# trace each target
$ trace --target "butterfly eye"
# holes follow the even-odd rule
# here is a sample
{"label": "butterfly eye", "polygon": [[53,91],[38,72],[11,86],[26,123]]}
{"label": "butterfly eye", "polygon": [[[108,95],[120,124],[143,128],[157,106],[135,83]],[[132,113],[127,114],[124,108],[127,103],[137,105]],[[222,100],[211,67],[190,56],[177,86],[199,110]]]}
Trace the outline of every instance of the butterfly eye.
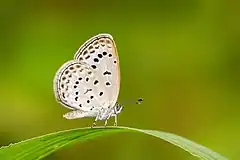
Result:
{"label": "butterfly eye", "polygon": [[117,111],[119,111],[121,107],[119,104],[117,107]]}
{"label": "butterfly eye", "polygon": [[116,109],[117,114],[119,114],[123,108],[123,106],[119,104],[117,104]]}

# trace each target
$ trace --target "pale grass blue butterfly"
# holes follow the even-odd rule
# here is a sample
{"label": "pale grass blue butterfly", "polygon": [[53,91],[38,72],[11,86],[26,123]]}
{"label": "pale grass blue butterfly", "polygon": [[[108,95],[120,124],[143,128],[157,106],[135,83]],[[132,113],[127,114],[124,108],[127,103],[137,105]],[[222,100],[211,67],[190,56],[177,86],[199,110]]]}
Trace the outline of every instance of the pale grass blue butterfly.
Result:
{"label": "pale grass blue butterfly", "polygon": [[[67,119],[74,119],[88,117],[96,117],[94,122],[92,126],[95,126],[98,120],[105,120],[105,127],[107,124],[107,122],[110,117],[115,117],[115,121],[114,125],[117,126],[117,115],[123,110],[123,105],[118,104],[117,102],[120,86],[120,74],[119,59],[115,43],[111,35],[107,34],[100,34],[91,38],[82,45],[75,54],[74,59],[69,61],[62,65],[55,75],[54,82],[54,90],[55,96],[59,103],[68,108],[74,110],[63,115]],[[143,99],[139,99],[137,103],[141,102]]]}
{"label": "pale grass blue butterfly", "polygon": [[64,106],[74,111],[65,114],[64,117],[67,119],[73,119],[87,117],[96,117],[93,126],[95,125],[96,121],[101,120],[105,120],[105,127],[107,124],[107,120],[111,117],[115,117],[115,121],[114,125],[118,126],[117,125],[117,116],[123,108],[123,106],[118,104],[117,101],[118,96],[120,87],[120,75],[119,60],[117,51],[115,43],[111,35],[107,34],[100,34],[91,38],[82,45],[75,54],[74,59],[63,64],[57,72],[54,81],[54,91],[56,99]]}

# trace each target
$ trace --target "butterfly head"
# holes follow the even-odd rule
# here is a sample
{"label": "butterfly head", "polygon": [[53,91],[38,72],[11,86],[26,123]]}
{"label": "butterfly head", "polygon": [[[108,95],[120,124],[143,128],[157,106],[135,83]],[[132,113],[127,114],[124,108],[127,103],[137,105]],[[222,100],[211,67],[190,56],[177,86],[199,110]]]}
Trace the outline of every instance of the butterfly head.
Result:
{"label": "butterfly head", "polygon": [[124,106],[118,103],[116,103],[115,108],[116,115],[117,114],[119,114],[122,110],[124,107]]}

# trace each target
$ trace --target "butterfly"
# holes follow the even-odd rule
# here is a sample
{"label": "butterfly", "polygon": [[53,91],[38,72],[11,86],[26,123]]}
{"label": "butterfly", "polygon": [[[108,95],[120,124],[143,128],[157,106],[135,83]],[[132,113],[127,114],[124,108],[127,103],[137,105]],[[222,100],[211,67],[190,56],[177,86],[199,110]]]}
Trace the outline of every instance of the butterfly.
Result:
{"label": "butterfly", "polygon": [[105,127],[107,124],[107,122],[110,117],[115,117],[114,125],[117,126],[117,115],[123,110],[123,105],[120,105],[117,101],[119,93],[120,85],[120,74],[119,59],[115,42],[110,34],[98,34],[88,40],[79,48],[75,54],[73,59],[63,64],[58,70],[55,76],[54,81],[54,93],[56,98],[59,103],[73,111],[67,113],[63,115],[64,118],[69,119],[74,119],[88,117],[95,117],[92,127],[95,126],[98,120],[105,120]]}

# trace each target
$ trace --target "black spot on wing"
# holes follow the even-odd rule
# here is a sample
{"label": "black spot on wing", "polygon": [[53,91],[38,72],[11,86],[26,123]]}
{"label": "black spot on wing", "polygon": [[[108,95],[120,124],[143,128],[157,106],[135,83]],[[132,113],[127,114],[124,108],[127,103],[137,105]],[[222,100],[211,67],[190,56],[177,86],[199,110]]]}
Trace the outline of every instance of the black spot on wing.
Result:
{"label": "black spot on wing", "polygon": [[84,58],[87,59],[91,58],[90,57],[90,55],[88,55]]}
{"label": "black spot on wing", "polygon": [[92,91],[92,89],[88,89],[83,93],[86,94],[91,91]]}
{"label": "black spot on wing", "polygon": [[96,52],[94,51],[96,50],[91,50],[90,52],[91,54]]}
{"label": "black spot on wing", "polygon": [[98,84],[98,82],[100,81],[96,80],[94,81],[94,85]]}
{"label": "black spot on wing", "polygon": [[98,57],[101,58],[104,56],[102,54],[98,54]]}
{"label": "black spot on wing", "polygon": [[105,75],[111,75],[111,72],[107,71],[106,71],[102,74]]}
{"label": "black spot on wing", "polygon": [[111,85],[110,82],[106,82],[106,86],[110,86]]}
{"label": "black spot on wing", "polygon": [[97,68],[96,65],[91,65],[92,68],[95,69]]}
{"label": "black spot on wing", "polygon": [[98,61],[99,63],[99,59],[98,58],[94,58],[93,61],[97,63]]}

